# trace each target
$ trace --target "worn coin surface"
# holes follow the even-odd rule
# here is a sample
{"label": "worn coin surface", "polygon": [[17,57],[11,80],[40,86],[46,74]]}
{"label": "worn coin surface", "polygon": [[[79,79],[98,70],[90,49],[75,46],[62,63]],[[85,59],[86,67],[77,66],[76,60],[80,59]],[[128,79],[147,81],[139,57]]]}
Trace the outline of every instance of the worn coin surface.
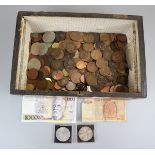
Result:
{"label": "worn coin surface", "polygon": [[28,69],[34,69],[39,70],[41,66],[41,61],[40,63],[39,59],[35,58],[34,58],[30,59],[30,61],[28,63]]}
{"label": "worn coin surface", "polygon": [[37,79],[38,75],[38,70],[34,69],[30,69],[30,71],[29,69],[27,75],[28,79],[35,80],[33,79]]}
{"label": "worn coin surface", "polygon": [[44,42],[50,43],[54,41],[55,37],[55,33],[52,31],[48,31],[43,34],[43,38],[42,38]]}
{"label": "worn coin surface", "polygon": [[83,33],[81,32],[71,32],[70,34],[70,38],[75,41],[79,41],[79,42],[83,41]]}
{"label": "worn coin surface", "polygon": [[96,72],[98,68],[97,67],[95,63],[96,62],[89,62],[87,65],[87,70],[90,72]]}
{"label": "worn coin surface", "polygon": [[68,128],[64,127],[61,127],[57,129],[56,132],[56,137],[59,141],[64,142],[66,142],[68,139],[69,141],[69,139],[71,135],[71,134]]}
{"label": "worn coin surface", "polygon": [[96,50],[91,51],[91,57],[95,60],[97,60],[101,58],[102,56],[102,54],[100,50],[96,49]]}
{"label": "worn coin surface", "polygon": [[75,89],[76,88],[76,84],[70,81],[69,81],[66,86],[67,90],[70,90],[71,91]]}

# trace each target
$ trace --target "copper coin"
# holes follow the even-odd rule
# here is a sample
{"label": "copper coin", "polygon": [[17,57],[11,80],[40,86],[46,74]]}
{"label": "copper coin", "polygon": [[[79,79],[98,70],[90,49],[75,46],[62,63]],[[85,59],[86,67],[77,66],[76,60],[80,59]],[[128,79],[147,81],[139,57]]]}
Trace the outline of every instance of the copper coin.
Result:
{"label": "copper coin", "polygon": [[61,85],[60,87],[57,82],[54,83],[54,87],[56,90],[60,90],[61,89]]}
{"label": "copper coin", "polygon": [[106,60],[110,61],[111,60],[111,56],[113,52],[112,50],[106,49],[103,51],[103,56]]}
{"label": "copper coin", "polygon": [[55,41],[58,42],[65,40],[66,36],[66,33],[64,32],[58,31],[60,32],[55,32]]}
{"label": "copper coin", "polygon": [[89,62],[87,65],[87,70],[90,72],[96,72],[98,68],[97,67],[95,63],[96,62]]}
{"label": "copper coin", "polygon": [[50,43],[54,41],[55,37],[55,33],[52,31],[48,31],[43,34],[43,38],[42,38],[44,42]]}
{"label": "copper coin", "polygon": [[91,56],[89,51],[80,50],[79,54],[79,58],[83,60],[88,62],[89,61],[91,60]]}
{"label": "copper coin", "polygon": [[127,42],[127,38],[125,34],[117,34],[116,37],[119,41],[127,43],[125,42]]}
{"label": "copper coin", "polygon": [[101,68],[99,71],[101,75],[106,76],[112,76],[113,73],[112,73],[111,69],[107,66],[108,67]]}
{"label": "copper coin", "polygon": [[101,92],[110,92],[110,86],[104,86],[101,90]]}
{"label": "copper coin", "polygon": [[37,78],[38,74],[38,70],[34,69],[30,69],[30,71],[29,69],[27,75],[28,79],[29,79],[33,80]]}
{"label": "copper coin", "polygon": [[110,34],[106,33],[101,33],[100,36],[100,41],[107,42],[105,41],[110,41],[111,37],[110,39]]}
{"label": "copper coin", "polygon": [[97,80],[95,75],[93,74],[87,74],[85,78],[86,78],[86,83],[87,81],[88,85],[97,85]]}
{"label": "copper coin", "polygon": [[67,85],[66,86],[67,90],[71,91],[75,90],[76,86],[76,84],[70,81],[69,81]]}
{"label": "copper coin", "polygon": [[59,60],[52,60],[51,63],[51,68],[54,70],[59,70],[63,69],[63,62]]}
{"label": "copper coin", "polygon": [[109,44],[107,44],[107,42],[100,42],[100,49],[103,51],[107,49],[108,46],[109,48]]}
{"label": "copper coin", "polygon": [[76,63],[76,67],[79,69],[82,69],[86,67],[87,65],[87,63],[81,60]]}
{"label": "copper coin", "polygon": [[114,91],[115,92],[129,92],[128,88],[126,86],[119,84],[115,86]]}
{"label": "copper coin", "polygon": [[102,54],[100,50],[96,49],[92,51],[91,52],[91,57],[95,60],[97,60],[101,58],[102,56]]}
{"label": "copper coin", "polygon": [[48,82],[45,80],[38,80],[37,83],[36,88],[39,90],[46,90],[48,85]]}
{"label": "copper coin", "polygon": [[53,71],[52,74],[52,78],[56,80],[59,80],[63,78],[63,72],[59,70],[55,71]]}
{"label": "copper coin", "polygon": [[101,68],[105,68],[103,67],[108,66],[108,61],[106,60],[102,57],[103,58],[97,59],[96,63],[97,67]]}
{"label": "copper coin", "polygon": [[83,37],[84,42],[89,43],[93,43],[95,40],[94,35],[90,33],[85,33]]}
{"label": "copper coin", "polygon": [[51,49],[50,50],[50,56],[51,54],[52,58],[57,59],[62,59],[64,57],[64,53],[62,49],[58,48],[53,48]]}
{"label": "copper coin", "polygon": [[70,53],[75,53],[76,52],[76,48],[74,43],[72,42],[68,43],[66,45],[66,50]]}
{"label": "copper coin", "polygon": [[124,56],[123,52],[119,51],[115,51],[117,52],[113,52],[112,55],[111,59],[115,62],[120,62],[124,60]]}
{"label": "copper coin", "polygon": [[77,41],[73,41],[74,44],[76,49],[79,49],[81,47],[81,43]]}
{"label": "copper coin", "polygon": [[83,33],[81,32],[71,32],[70,34],[70,38],[74,41],[79,41],[79,42],[83,41]]}
{"label": "copper coin", "polygon": [[30,59],[30,61],[28,63],[28,69],[34,69],[39,70],[41,66],[41,64],[39,60],[40,59],[34,58]]}
{"label": "copper coin", "polygon": [[37,84],[37,80],[38,79],[34,80],[27,79],[27,84],[31,84],[34,85],[35,88]]}
{"label": "copper coin", "polygon": [[42,69],[43,74],[44,72],[45,77],[48,77],[51,73],[51,68],[48,66],[44,66]]}
{"label": "copper coin", "polygon": [[127,44],[125,43],[123,43],[119,41],[118,40],[115,44],[115,46],[116,46],[118,50],[122,50],[125,51],[127,47]]}
{"label": "copper coin", "polygon": [[62,87],[66,86],[69,80],[69,78],[67,77],[63,77],[61,80],[57,81],[58,85]]}
{"label": "copper coin", "polygon": [[31,36],[32,42],[38,42],[42,40],[42,34],[36,33],[31,33]]}
{"label": "copper coin", "polygon": [[85,83],[85,76],[83,75],[81,75],[80,80],[82,83]]}
{"label": "copper coin", "polygon": [[26,90],[34,90],[35,86],[32,84],[27,84],[26,86]]}
{"label": "copper coin", "polygon": [[85,51],[89,51],[89,52],[93,50],[94,49],[94,45],[91,43],[85,43],[83,44],[83,48]]}
{"label": "copper coin", "polygon": [[80,77],[81,79],[81,74],[78,72],[72,72],[71,75],[71,79],[73,83],[80,83],[81,82]]}
{"label": "copper coin", "polygon": [[62,59],[63,59],[64,55],[64,51],[62,50],[61,49],[60,54],[56,59],[59,59],[57,60]]}
{"label": "copper coin", "polygon": [[119,84],[126,85],[128,82],[128,77],[124,75],[121,75],[117,77],[117,83]]}
{"label": "copper coin", "polygon": [[123,73],[127,72],[125,71],[127,66],[125,62],[120,62],[118,65],[118,69],[117,67],[118,72]]}

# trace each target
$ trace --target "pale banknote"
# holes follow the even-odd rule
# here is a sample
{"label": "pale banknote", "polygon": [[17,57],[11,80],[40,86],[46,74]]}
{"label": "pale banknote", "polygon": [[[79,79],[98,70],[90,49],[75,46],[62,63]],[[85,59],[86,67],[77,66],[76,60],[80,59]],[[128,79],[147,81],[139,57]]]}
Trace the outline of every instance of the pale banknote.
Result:
{"label": "pale banknote", "polygon": [[86,122],[93,121],[125,121],[126,119],[126,104],[124,99],[119,100],[108,98],[109,99],[101,98],[90,98],[86,97],[88,98],[83,98],[82,105],[82,121],[88,121]]}
{"label": "pale banknote", "polygon": [[76,110],[77,98],[75,97],[63,97],[37,96],[25,96],[23,97],[22,106],[22,121],[27,122],[42,122],[69,123],[75,123],[76,121]]}

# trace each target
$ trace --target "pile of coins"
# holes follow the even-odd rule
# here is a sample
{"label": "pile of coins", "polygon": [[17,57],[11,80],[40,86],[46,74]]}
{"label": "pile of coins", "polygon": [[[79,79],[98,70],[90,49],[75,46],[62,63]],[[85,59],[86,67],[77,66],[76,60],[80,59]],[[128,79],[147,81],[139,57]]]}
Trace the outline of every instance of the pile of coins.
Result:
{"label": "pile of coins", "polygon": [[129,70],[127,65],[125,52],[127,47],[127,38],[125,34],[111,33],[94,33],[72,32],[56,32],[49,31],[42,33],[32,33],[31,36],[30,48],[28,65],[27,70],[27,90],[69,91],[85,91],[116,92],[128,92],[128,74]]}

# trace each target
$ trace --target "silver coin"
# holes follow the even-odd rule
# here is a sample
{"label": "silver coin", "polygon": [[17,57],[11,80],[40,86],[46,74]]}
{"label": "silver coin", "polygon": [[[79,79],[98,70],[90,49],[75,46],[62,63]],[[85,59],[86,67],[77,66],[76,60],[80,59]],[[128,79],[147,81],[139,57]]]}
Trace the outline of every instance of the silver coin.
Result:
{"label": "silver coin", "polygon": [[43,34],[43,38],[42,38],[44,42],[49,43],[53,42],[55,38],[55,33],[52,31],[48,31]]}
{"label": "silver coin", "polygon": [[66,86],[67,90],[70,90],[71,91],[75,89],[76,88],[76,84],[70,81],[69,81],[67,85]]}
{"label": "silver coin", "polygon": [[56,133],[56,137],[59,141],[63,142],[67,141],[70,137],[71,135],[69,129],[65,127],[59,127],[61,128],[57,129]]}
{"label": "silver coin", "polygon": [[41,43],[37,42],[35,44],[34,42],[31,46],[31,53],[34,55],[39,55],[40,53]]}
{"label": "silver coin", "polygon": [[41,63],[37,58],[33,58],[29,60],[31,61],[28,62],[28,69],[35,69],[39,70],[41,67]]}
{"label": "silver coin", "polygon": [[40,43],[40,48],[39,55],[45,55],[47,53],[48,49],[48,45],[45,43]]}
{"label": "silver coin", "polygon": [[91,128],[87,126],[83,126],[85,127],[81,127],[78,133],[78,135],[81,140],[86,142],[87,141],[91,140],[93,136],[93,132]]}

